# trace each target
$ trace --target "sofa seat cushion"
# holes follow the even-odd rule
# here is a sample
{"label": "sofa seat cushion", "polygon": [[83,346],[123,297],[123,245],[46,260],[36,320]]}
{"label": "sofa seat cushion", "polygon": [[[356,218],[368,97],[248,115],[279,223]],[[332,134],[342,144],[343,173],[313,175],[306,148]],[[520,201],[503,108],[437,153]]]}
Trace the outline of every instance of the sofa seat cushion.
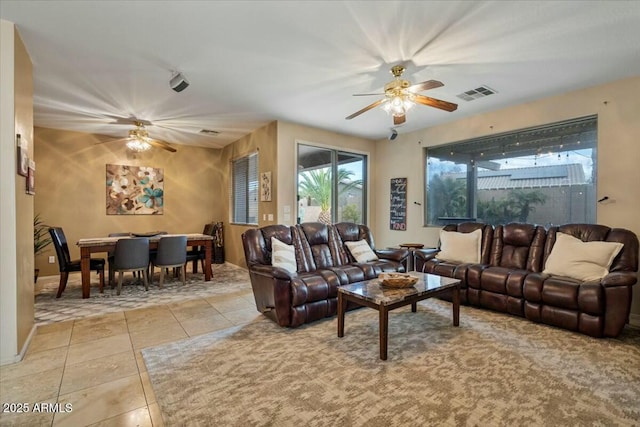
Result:
{"label": "sofa seat cushion", "polygon": [[567,309],[578,310],[578,293],[581,281],[565,277],[551,276],[544,281],[542,289],[542,304]]}
{"label": "sofa seat cushion", "polygon": [[301,273],[296,277],[291,279],[291,302],[292,306],[298,306],[312,302],[325,300],[332,296],[337,295],[337,288],[340,284],[340,280],[336,274],[329,270],[321,270],[311,273]]}
{"label": "sofa seat cushion", "polygon": [[480,281],[480,289],[500,294],[507,295],[519,298],[523,298],[523,288],[524,280],[528,273],[526,270],[513,269],[504,267],[497,267],[489,267],[481,270]]}
{"label": "sofa seat cushion", "polygon": [[543,274],[529,274],[525,280],[524,291],[524,297],[529,302],[557,308],[573,310],[589,314],[595,316],[599,316],[603,314],[605,309],[605,298],[604,289],[598,281],[588,282],[584,282],[568,277],[554,276],[550,276]]}
{"label": "sofa seat cushion", "polygon": [[362,269],[357,265],[350,264],[348,265],[338,266],[329,268],[329,270],[336,274],[340,281],[340,285],[346,285],[352,283],[363,281],[365,280],[365,275]]}
{"label": "sofa seat cushion", "polygon": [[377,278],[380,273],[385,272],[405,272],[405,269],[401,262],[396,261],[388,259],[379,259],[379,260],[366,263],[357,263],[351,264],[358,267],[364,272],[365,280]]}

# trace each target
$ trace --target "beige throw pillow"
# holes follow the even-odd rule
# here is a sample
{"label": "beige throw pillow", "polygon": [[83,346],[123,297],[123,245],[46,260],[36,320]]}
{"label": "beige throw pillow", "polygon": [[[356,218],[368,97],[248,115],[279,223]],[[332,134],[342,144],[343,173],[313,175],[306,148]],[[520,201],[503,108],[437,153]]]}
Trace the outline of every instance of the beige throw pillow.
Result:
{"label": "beige throw pillow", "polygon": [[613,242],[606,242],[598,241],[586,242],[565,233],[558,232],[554,245],[546,261],[543,273],[553,275],[564,276],[584,281],[598,280],[609,274],[609,269],[613,261],[623,247],[623,243]]}
{"label": "beige throw pillow", "polygon": [[354,258],[355,258],[357,262],[362,263],[378,260],[378,258],[369,245],[365,239],[355,242],[345,242],[345,244]]}
{"label": "beige throw pillow", "polygon": [[469,233],[465,233],[440,230],[440,251],[436,256],[437,259],[455,263],[467,263],[476,264],[480,262],[481,254],[481,243],[482,231],[479,229]]}
{"label": "beige throw pillow", "polygon": [[272,254],[272,266],[282,268],[292,273],[297,272],[297,265],[295,255],[295,250],[293,245],[288,245],[279,240],[274,237],[271,238]]}

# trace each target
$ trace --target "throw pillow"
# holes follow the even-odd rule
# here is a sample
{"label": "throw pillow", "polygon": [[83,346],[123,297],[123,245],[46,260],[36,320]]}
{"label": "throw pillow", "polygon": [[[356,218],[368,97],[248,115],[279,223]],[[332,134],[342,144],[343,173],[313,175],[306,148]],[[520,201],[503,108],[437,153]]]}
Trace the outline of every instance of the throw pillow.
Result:
{"label": "throw pillow", "polygon": [[599,280],[609,273],[609,269],[613,261],[624,245],[617,242],[606,242],[600,241],[584,242],[577,238],[564,233],[558,232],[554,245],[546,261],[543,273],[552,275],[565,276],[583,281]]}
{"label": "throw pillow", "polygon": [[355,242],[351,241],[345,242],[345,244],[354,258],[355,258],[357,262],[362,263],[378,260],[378,258],[369,245],[365,239]]}
{"label": "throw pillow", "polygon": [[295,250],[293,245],[288,245],[279,240],[274,237],[271,238],[272,254],[272,266],[282,268],[292,273],[297,273],[297,265],[295,255]]}
{"label": "throw pillow", "polygon": [[450,262],[459,263],[467,263],[476,264],[480,262],[481,254],[481,243],[482,231],[479,229],[469,233],[456,232],[440,230],[440,251],[436,256],[437,259]]}

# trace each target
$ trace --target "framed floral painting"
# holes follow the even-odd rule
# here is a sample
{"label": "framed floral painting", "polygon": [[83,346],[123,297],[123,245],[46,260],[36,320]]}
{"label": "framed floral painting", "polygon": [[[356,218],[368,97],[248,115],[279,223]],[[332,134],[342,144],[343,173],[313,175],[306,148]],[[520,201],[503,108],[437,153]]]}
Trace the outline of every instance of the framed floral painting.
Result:
{"label": "framed floral painting", "polygon": [[164,180],[163,169],[150,167],[106,164],[106,215],[163,215],[164,190],[163,186]]}

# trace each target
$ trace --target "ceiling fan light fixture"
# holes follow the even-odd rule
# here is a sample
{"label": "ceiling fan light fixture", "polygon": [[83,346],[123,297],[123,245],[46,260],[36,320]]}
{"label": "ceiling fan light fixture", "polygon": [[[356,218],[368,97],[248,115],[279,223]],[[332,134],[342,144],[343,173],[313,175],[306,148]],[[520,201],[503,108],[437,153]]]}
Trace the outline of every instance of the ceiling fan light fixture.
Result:
{"label": "ceiling fan light fixture", "polygon": [[137,128],[129,131],[129,136],[130,140],[126,144],[127,148],[135,152],[141,152],[149,150],[152,146],[146,140],[148,137],[148,133],[140,122],[135,122]]}
{"label": "ceiling fan light fixture", "polygon": [[149,150],[152,146],[147,142],[143,140],[137,138],[133,138],[126,143],[127,148],[135,152],[143,152]]}

